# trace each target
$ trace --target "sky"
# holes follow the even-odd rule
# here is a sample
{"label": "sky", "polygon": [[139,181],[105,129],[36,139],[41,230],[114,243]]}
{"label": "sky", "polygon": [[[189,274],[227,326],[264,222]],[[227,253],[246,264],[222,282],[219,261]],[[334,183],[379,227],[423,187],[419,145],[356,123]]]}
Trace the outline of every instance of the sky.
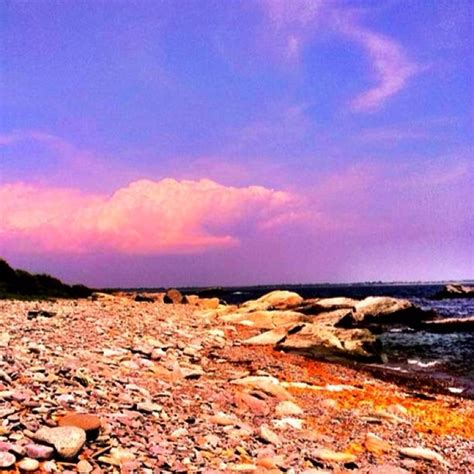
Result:
{"label": "sky", "polygon": [[290,283],[474,279],[474,3],[469,0],[386,0],[382,1],[282,0],[128,0],[124,1],[6,0],[0,4],[0,107],[0,254],[14,266],[98,287],[210,286]]}

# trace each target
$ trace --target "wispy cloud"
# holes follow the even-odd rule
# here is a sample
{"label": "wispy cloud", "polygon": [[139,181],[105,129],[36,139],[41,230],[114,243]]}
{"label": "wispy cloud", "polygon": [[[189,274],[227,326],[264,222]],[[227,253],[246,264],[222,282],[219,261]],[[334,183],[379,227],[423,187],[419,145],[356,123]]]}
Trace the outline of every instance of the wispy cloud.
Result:
{"label": "wispy cloud", "polygon": [[292,1],[280,0],[262,0],[262,4],[269,23],[270,29],[272,33],[273,41],[277,40],[278,46],[282,50],[285,61],[295,62],[299,60],[303,47],[314,33],[314,29],[317,22],[324,13],[324,2],[320,0],[296,0]]}
{"label": "wispy cloud", "polygon": [[381,34],[371,31],[356,24],[350,23],[343,23],[342,31],[355,41],[361,44],[366,51],[371,61],[372,67],[377,83],[374,87],[362,93],[351,102],[352,109],[356,111],[372,111],[377,109],[383,105],[389,98],[403,89],[407,84],[410,78],[419,71],[419,67],[409,60],[406,55],[401,46],[393,40]]}
{"label": "wispy cloud", "polygon": [[381,107],[386,101],[406,87],[409,81],[421,68],[408,58],[402,46],[393,39],[372,30],[361,25],[359,17],[339,4],[331,2],[304,0],[263,0],[267,18],[275,34],[274,39],[276,47],[280,49],[285,59],[294,62],[300,59],[303,48],[313,40],[320,30],[329,28],[337,34],[345,36],[363,48],[370,61],[371,73],[375,78],[376,84],[368,90],[360,94],[350,102],[350,109],[356,112],[374,111]]}

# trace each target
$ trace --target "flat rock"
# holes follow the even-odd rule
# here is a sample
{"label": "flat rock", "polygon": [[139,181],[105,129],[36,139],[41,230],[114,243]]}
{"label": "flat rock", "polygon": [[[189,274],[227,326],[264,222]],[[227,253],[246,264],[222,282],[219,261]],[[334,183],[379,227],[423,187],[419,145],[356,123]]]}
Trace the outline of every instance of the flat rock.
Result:
{"label": "flat rock", "polygon": [[354,359],[379,360],[380,356],[380,345],[374,335],[366,329],[344,329],[318,324],[303,324],[300,330],[293,332],[286,337],[282,342],[278,343],[276,347],[281,350],[298,352],[317,357],[328,359],[345,358]]}
{"label": "flat rock", "polygon": [[468,316],[470,317],[456,318],[446,318],[429,321],[421,322],[418,326],[417,324],[417,329],[421,329],[429,332],[440,333],[465,332],[474,332],[474,316]]}
{"label": "flat rock", "polygon": [[62,426],[53,428],[43,427],[34,434],[34,439],[39,442],[43,442],[50,445],[54,446],[60,457],[67,459],[74,459],[86,442],[86,432],[81,428],[74,426]]}
{"label": "flat rock", "polygon": [[457,298],[474,298],[474,286],[471,286],[459,284],[451,284],[444,286],[444,288],[434,295],[433,299]]}
{"label": "flat rock", "polygon": [[399,451],[402,455],[415,459],[419,459],[438,462],[441,464],[446,464],[446,462],[442,455],[432,450],[427,448],[417,447],[415,448],[407,447],[405,448],[400,448]]}
{"label": "flat rock", "polygon": [[278,328],[268,331],[262,333],[247,339],[243,341],[243,344],[250,345],[273,345],[278,343],[282,341],[287,336],[288,332],[287,328],[283,327]]}
{"label": "flat rock", "polygon": [[306,316],[294,311],[285,310],[256,310],[258,311],[245,312],[239,311],[222,316],[222,321],[228,323],[245,325],[261,329],[274,329],[282,326],[287,327],[304,320],[308,320]]}
{"label": "flat rock", "polygon": [[53,447],[36,444],[30,443],[25,446],[25,450],[26,454],[29,458],[41,460],[47,460],[53,457],[54,451]]}
{"label": "flat rock", "polygon": [[275,377],[265,376],[249,376],[243,378],[231,381],[234,384],[243,385],[258,389],[281,400],[293,400],[294,398],[285,388],[280,385],[279,381]]}
{"label": "flat rock", "polygon": [[299,416],[303,414],[304,412],[301,407],[300,407],[295,403],[291,401],[282,401],[277,405],[275,409],[275,413],[276,415],[281,417],[290,416]]}

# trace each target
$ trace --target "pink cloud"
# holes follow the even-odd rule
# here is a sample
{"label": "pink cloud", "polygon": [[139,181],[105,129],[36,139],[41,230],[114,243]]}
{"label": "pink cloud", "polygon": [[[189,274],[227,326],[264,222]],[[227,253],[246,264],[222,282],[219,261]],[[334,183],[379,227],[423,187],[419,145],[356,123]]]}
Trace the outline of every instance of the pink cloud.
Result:
{"label": "pink cloud", "polygon": [[236,227],[241,225],[248,232],[261,231],[280,222],[283,216],[292,214],[297,201],[295,197],[287,193],[258,186],[240,187],[224,186],[209,180],[198,181],[165,179],[160,181],[140,180],[119,189],[110,196],[87,194],[70,189],[33,186],[19,183],[0,186],[0,243],[18,251],[30,252],[85,253],[100,250],[107,250],[131,254],[190,253],[203,251],[210,248],[231,246],[239,244],[239,236]]}

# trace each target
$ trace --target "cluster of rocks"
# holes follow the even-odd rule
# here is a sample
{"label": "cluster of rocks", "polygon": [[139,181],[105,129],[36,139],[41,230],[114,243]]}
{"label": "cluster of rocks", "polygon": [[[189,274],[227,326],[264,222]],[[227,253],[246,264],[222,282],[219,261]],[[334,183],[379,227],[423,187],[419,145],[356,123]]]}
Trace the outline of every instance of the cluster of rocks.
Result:
{"label": "cluster of rocks", "polygon": [[115,296],[130,298],[137,302],[174,304],[177,305],[185,304],[197,307],[203,309],[216,309],[221,303],[218,297],[201,297],[195,294],[184,295],[178,290],[173,288],[168,290],[165,292],[140,292],[136,293],[130,292],[116,292],[110,295],[110,294],[96,292],[92,294],[92,299],[109,299]]}
{"label": "cluster of rocks", "polygon": [[[266,351],[266,346],[249,346],[247,330],[286,331],[286,337],[274,343],[280,346],[301,332],[303,341],[309,339],[314,311],[321,320],[321,338],[334,353],[368,351],[357,342],[351,348],[349,335],[367,331],[365,326],[398,307],[381,300],[358,302],[349,308],[349,301],[304,300],[294,293],[273,293],[237,308],[217,304],[213,310],[200,303],[201,298],[175,304],[138,300],[135,295],[95,294],[92,299],[39,302],[0,300],[0,467],[8,472],[119,473],[179,473],[258,472],[298,474],[329,471],[370,473],[439,472],[471,472],[474,462],[468,455],[473,446],[472,441],[454,431],[447,437],[414,429],[420,419],[397,402],[376,410],[368,393],[396,393],[396,388],[336,365],[331,377],[326,367],[322,378],[308,374],[300,361],[292,361],[292,356]],[[472,404],[468,401],[456,407],[457,416],[463,416],[460,430],[472,423]],[[360,397],[362,401],[356,408],[345,404]],[[443,409],[452,401],[442,399]]]}
{"label": "cluster of rocks", "polygon": [[418,325],[423,321],[432,317],[432,313],[421,310],[407,300],[385,297],[370,297],[360,300],[342,297],[304,300],[298,293],[276,290],[256,300],[250,300],[239,306],[219,306],[216,310],[204,312],[204,316],[213,316],[223,322],[258,328],[265,331],[248,339],[243,343],[255,345],[273,345],[278,349],[286,351],[294,351],[331,360],[343,358],[370,360],[381,360],[383,357],[381,345],[375,334],[399,324]]}

